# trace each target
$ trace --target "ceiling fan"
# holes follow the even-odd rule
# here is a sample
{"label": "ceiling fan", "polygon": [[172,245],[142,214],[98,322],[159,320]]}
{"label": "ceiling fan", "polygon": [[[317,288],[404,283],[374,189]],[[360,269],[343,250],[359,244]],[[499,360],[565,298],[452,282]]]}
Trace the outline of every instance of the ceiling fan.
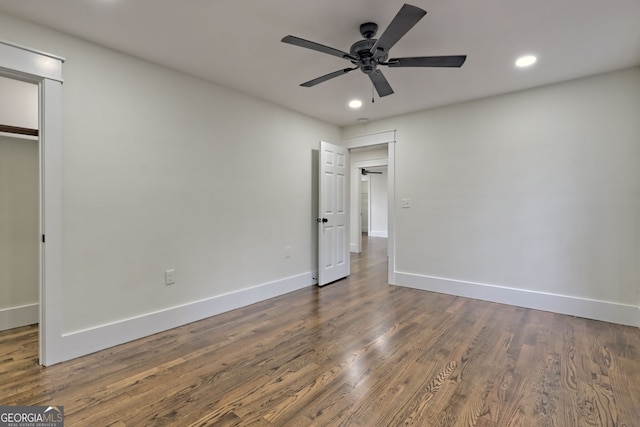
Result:
{"label": "ceiling fan", "polygon": [[360,25],[360,32],[364,39],[352,44],[349,53],[290,35],[283,37],[282,42],[314,50],[349,60],[355,66],[333,72],[303,83],[299,86],[310,87],[358,69],[369,76],[379,96],[382,97],[393,94],[393,90],[378,66],[382,65],[392,67],[461,67],[466,59],[466,55],[395,58],[388,59],[390,49],[421,19],[428,13],[420,8],[405,3],[378,40],[373,38],[378,30],[378,24],[370,22]]}
{"label": "ceiling fan", "polygon": [[361,168],[361,173],[364,177],[365,176],[372,174],[383,174],[383,172],[381,171],[375,171],[367,170],[363,168],[362,170]]}

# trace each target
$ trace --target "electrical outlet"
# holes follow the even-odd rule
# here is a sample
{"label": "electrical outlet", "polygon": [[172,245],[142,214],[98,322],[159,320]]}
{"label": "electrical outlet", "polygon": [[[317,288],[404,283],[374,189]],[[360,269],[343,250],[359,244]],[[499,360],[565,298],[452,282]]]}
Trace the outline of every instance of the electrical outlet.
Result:
{"label": "electrical outlet", "polygon": [[175,284],[175,269],[170,269],[165,271],[165,285],[170,285]]}
{"label": "electrical outlet", "polygon": [[292,247],[288,246],[284,248],[284,258],[290,258],[291,256],[291,248]]}

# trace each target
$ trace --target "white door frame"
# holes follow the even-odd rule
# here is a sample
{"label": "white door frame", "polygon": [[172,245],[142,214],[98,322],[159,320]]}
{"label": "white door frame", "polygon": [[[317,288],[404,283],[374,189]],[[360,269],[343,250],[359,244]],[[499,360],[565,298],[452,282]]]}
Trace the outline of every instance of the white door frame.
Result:
{"label": "white door frame", "polygon": [[61,198],[62,180],[61,157],[61,122],[62,68],[63,58],[10,43],[0,40],[0,75],[39,84],[39,147],[40,169],[40,235],[46,237],[46,242],[41,243],[40,259],[39,344],[39,364],[49,365],[61,360],[62,325],[61,254]]}
{"label": "white door frame", "polygon": [[[359,177],[362,169],[374,167],[388,166],[389,162],[388,159],[375,159],[352,162],[351,166],[352,168],[352,176],[357,173],[359,181],[356,183],[352,181],[352,191],[356,194],[360,194],[362,189],[362,181]],[[362,252],[362,244],[361,239],[357,239],[355,245],[351,244],[351,251],[359,253]],[[358,204],[358,209],[356,217],[357,219],[358,230],[362,229],[361,218],[361,204]],[[369,182],[369,214],[371,210],[371,190],[370,179]],[[368,231],[371,232],[371,217],[369,217]],[[388,186],[390,186],[392,182],[388,182]],[[354,183],[358,186],[356,187],[353,186]],[[353,203],[352,208],[356,206]]]}
{"label": "white door frame", "polygon": [[[395,284],[395,156],[396,130],[381,132],[354,137],[343,140],[343,146],[349,149],[375,146],[387,144],[388,148],[387,167],[388,165],[388,244],[387,248],[388,254],[388,284]],[[359,172],[357,167],[352,166],[352,173]],[[359,180],[355,190],[359,192],[360,188]],[[352,186],[352,199],[353,200],[354,185]],[[370,165],[359,166],[362,167],[370,167]],[[359,164],[362,162],[354,162],[354,164]]]}

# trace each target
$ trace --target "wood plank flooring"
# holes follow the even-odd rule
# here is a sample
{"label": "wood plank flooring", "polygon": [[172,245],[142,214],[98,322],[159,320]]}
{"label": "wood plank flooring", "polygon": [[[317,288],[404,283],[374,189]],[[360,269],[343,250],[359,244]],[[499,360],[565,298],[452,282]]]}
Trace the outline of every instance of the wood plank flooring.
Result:
{"label": "wood plank flooring", "polygon": [[0,332],[0,405],[65,405],[66,426],[406,426],[640,426],[640,330],[636,328],[386,285],[386,239],[368,238],[365,252],[352,258],[352,277],[322,288],[312,287],[48,368],[37,366],[37,325]]}

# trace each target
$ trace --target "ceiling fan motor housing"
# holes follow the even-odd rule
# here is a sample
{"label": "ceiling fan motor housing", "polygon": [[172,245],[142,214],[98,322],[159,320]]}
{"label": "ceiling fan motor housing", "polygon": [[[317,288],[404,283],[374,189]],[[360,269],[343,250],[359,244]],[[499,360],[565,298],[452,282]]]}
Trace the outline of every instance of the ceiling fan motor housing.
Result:
{"label": "ceiling fan motor housing", "polygon": [[355,43],[351,46],[350,53],[354,57],[358,58],[358,61],[352,61],[353,64],[359,66],[361,71],[366,74],[369,74],[375,71],[377,65],[370,50],[374,45],[377,39],[365,39]]}
{"label": "ceiling fan motor housing", "polygon": [[366,74],[370,74],[376,71],[378,64],[385,61],[388,56],[387,54],[375,58],[371,50],[377,41],[376,39],[366,38],[368,39],[361,40],[353,44],[350,49],[350,55],[359,59],[356,61],[352,60],[351,62],[359,67],[362,72]]}

